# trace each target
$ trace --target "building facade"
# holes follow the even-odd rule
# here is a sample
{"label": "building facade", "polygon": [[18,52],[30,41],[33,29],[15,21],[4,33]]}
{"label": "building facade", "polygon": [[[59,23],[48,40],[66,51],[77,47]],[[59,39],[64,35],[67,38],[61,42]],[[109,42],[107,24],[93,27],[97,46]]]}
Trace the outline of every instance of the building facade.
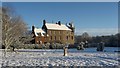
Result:
{"label": "building facade", "polygon": [[70,22],[67,26],[67,24],[65,25],[60,23],[62,22],[58,21],[59,22],[52,24],[54,23],[49,23],[44,20],[43,19],[43,24],[42,29],[38,28],[35,28],[35,26],[32,26],[32,32],[34,36],[35,40],[36,45],[37,44],[51,43],[55,43],[70,44],[74,44],[74,29],[75,29],[73,24],[71,23]]}

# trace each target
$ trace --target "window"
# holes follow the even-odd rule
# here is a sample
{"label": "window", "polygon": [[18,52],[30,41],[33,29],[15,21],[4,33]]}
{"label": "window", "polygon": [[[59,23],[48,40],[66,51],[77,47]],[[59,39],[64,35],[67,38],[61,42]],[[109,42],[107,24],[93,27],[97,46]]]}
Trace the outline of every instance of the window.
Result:
{"label": "window", "polygon": [[67,34],[69,34],[69,31],[67,31]]}
{"label": "window", "polygon": [[61,40],[61,36],[60,35],[59,40]]}
{"label": "window", "polygon": [[61,31],[59,31],[59,34],[61,34]]}
{"label": "window", "polygon": [[53,34],[55,34],[55,31],[53,31]]}
{"label": "window", "polygon": [[65,33],[68,34],[68,31]]}
{"label": "window", "polygon": [[56,41],[56,37],[55,35],[55,39]]}
{"label": "window", "polygon": [[49,31],[49,34],[51,34],[51,31]]}
{"label": "window", "polygon": [[72,41],[73,40],[73,36],[71,36]]}
{"label": "window", "polygon": [[66,36],[67,41],[68,40],[68,36]]}
{"label": "window", "polygon": [[52,35],[52,30],[51,33]]}
{"label": "window", "polygon": [[46,37],[44,37],[44,40],[46,40]]}
{"label": "window", "polygon": [[52,41],[52,37],[51,35],[51,39]]}
{"label": "window", "polygon": [[45,37],[45,33],[41,33],[44,35]]}

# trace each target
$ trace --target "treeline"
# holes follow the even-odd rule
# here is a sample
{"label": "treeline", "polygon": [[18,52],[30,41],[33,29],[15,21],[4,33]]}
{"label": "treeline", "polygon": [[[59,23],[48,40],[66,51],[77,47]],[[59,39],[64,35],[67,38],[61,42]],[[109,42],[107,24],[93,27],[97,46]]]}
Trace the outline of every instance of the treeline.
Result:
{"label": "treeline", "polygon": [[81,42],[86,42],[87,40],[87,44],[88,43],[86,47],[96,47],[100,42],[104,42],[106,48],[107,47],[120,47],[119,40],[120,42],[119,37],[120,37],[120,33],[115,34],[115,35],[101,36],[92,36],[94,37],[88,36],[90,35],[86,32],[81,35],[76,35],[75,38],[75,44],[79,44]]}

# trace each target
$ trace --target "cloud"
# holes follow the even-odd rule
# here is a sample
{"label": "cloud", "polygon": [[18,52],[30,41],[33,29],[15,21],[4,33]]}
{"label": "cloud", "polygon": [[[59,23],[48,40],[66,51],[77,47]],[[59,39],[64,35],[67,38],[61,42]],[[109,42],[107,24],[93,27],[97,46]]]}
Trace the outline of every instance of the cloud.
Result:
{"label": "cloud", "polygon": [[106,35],[110,35],[118,33],[118,28],[88,28],[84,29],[76,29],[75,34],[78,35],[82,35],[82,33],[86,32],[90,35],[92,36],[96,36],[99,35],[97,36]]}

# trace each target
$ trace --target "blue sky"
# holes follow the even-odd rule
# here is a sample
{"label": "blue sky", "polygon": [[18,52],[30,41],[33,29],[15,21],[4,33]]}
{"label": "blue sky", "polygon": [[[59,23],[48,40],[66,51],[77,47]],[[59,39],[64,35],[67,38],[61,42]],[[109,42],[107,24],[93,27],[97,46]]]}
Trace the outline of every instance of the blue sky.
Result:
{"label": "blue sky", "polygon": [[117,33],[118,25],[118,3],[116,2],[7,2],[3,2],[2,5],[6,5],[6,4],[13,7],[16,10],[17,14],[21,15],[26,23],[27,23],[30,28],[33,25],[40,28],[42,25],[44,18],[47,22],[51,22],[53,21],[54,23],[58,21],[60,21],[64,24],[66,23],[73,22],[75,26],[75,34],[80,34],[80,35],[84,32],[88,32],[89,34],[93,36],[100,35],[109,35]]}

